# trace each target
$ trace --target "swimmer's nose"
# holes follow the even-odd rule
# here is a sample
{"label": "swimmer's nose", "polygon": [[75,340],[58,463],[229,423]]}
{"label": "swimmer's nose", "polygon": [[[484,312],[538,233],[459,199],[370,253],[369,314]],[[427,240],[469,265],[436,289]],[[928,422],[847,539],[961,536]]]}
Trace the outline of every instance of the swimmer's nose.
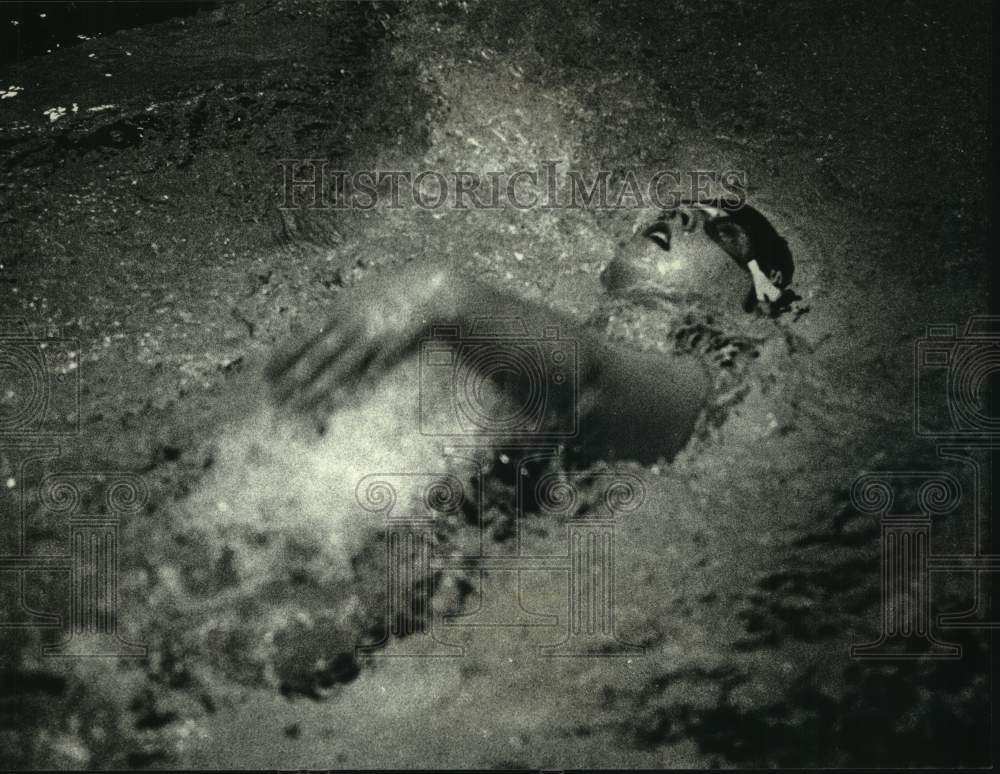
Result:
{"label": "swimmer's nose", "polygon": [[634,286],[640,282],[641,278],[640,273],[632,263],[619,257],[615,257],[603,271],[600,276],[601,283],[608,292],[614,293],[622,291]]}

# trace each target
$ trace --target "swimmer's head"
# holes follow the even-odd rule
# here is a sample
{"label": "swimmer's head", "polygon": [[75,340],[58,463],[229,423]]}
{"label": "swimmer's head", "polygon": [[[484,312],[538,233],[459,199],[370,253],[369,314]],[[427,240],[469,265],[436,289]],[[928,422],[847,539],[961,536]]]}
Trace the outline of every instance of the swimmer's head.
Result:
{"label": "swimmer's head", "polygon": [[721,311],[738,308],[741,303],[749,311],[765,291],[774,294],[763,284],[772,284],[778,294],[791,281],[792,265],[787,245],[759,212],[748,207],[738,211],[730,211],[705,203],[687,204],[662,212],[655,221],[638,231],[632,239],[620,243],[614,257],[601,275],[601,280],[607,290],[616,295],[648,294],[673,299],[703,299],[718,305]]}

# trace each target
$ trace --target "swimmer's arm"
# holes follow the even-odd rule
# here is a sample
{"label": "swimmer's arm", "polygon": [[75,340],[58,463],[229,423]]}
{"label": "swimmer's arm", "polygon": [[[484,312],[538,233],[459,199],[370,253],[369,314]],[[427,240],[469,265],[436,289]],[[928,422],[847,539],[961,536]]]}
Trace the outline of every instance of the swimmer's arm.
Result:
{"label": "swimmer's arm", "polygon": [[303,412],[344,402],[365,382],[371,383],[404,358],[413,354],[435,325],[450,325],[465,333],[471,332],[477,318],[500,317],[522,319],[530,338],[542,336],[546,329],[556,328],[559,338],[575,342],[580,415],[609,420],[591,425],[607,435],[622,435],[623,445],[651,432],[650,443],[661,446],[664,434],[684,432],[702,406],[708,383],[703,369],[690,358],[680,358],[661,353],[640,353],[623,346],[609,346],[569,317],[498,287],[466,278],[445,264],[419,263],[360,283],[337,301],[330,319],[302,343],[282,349],[266,369],[275,402]]}
{"label": "swimmer's arm", "polygon": [[274,402],[307,412],[321,404],[338,403],[337,393],[354,391],[362,381],[371,381],[415,351],[434,326],[448,325],[468,334],[478,318],[501,317],[522,319],[530,337],[541,336],[546,327],[557,326],[560,336],[573,336],[582,342],[579,368],[585,374],[594,368],[592,335],[581,331],[571,319],[488,284],[466,278],[447,263],[421,261],[366,279],[336,300],[328,320],[303,338],[280,349],[264,371],[271,384]]}

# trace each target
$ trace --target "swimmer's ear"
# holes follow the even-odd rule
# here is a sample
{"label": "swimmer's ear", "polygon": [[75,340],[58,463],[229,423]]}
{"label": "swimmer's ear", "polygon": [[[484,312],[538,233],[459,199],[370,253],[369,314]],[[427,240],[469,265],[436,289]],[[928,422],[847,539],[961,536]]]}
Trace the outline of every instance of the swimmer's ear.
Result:
{"label": "swimmer's ear", "polygon": [[728,216],[723,215],[711,219],[705,225],[705,233],[718,244],[738,263],[742,266],[746,266],[749,261],[754,258],[754,250],[752,241],[747,231]]}

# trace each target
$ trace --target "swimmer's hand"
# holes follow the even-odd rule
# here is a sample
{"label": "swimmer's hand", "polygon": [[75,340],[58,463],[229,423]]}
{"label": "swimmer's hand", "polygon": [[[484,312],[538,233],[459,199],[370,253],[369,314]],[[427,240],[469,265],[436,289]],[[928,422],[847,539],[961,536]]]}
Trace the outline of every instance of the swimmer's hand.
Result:
{"label": "swimmer's hand", "polygon": [[417,347],[421,338],[432,324],[454,321],[467,301],[469,287],[445,266],[422,264],[408,264],[397,270],[363,280],[337,301],[332,314],[325,323],[306,337],[283,347],[271,360],[265,370],[275,405],[303,413],[332,409],[348,400],[363,384],[373,384]]}

